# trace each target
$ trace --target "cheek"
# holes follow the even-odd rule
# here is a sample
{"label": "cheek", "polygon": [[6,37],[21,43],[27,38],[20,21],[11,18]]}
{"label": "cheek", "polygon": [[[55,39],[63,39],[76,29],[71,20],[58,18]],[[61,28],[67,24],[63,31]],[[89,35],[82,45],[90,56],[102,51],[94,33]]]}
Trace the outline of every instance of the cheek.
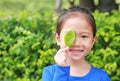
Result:
{"label": "cheek", "polygon": [[93,46],[93,42],[91,41],[88,41],[84,42],[84,45],[86,49],[90,50]]}
{"label": "cheek", "polygon": [[64,41],[64,36],[60,36],[60,46],[61,48],[65,48],[66,47]]}

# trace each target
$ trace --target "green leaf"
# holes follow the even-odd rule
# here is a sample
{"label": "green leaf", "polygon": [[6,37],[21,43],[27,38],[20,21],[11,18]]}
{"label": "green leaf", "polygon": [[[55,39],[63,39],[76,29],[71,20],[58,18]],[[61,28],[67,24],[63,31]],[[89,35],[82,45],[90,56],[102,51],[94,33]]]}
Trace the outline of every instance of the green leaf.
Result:
{"label": "green leaf", "polygon": [[71,30],[67,32],[64,37],[64,42],[67,47],[69,47],[74,43],[75,39],[76,36],[74,31],[72,30]]}

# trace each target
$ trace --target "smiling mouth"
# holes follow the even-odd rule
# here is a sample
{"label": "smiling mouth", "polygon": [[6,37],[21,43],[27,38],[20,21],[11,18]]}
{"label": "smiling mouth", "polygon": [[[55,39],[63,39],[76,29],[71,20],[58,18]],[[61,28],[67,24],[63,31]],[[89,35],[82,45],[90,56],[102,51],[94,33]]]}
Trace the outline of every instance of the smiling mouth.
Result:
{"label": "smiling mouth", "polygon": [[84,50],[76,49],[70,49],[69,51],[73,54],[77,55],[83,52],[84,52]]}

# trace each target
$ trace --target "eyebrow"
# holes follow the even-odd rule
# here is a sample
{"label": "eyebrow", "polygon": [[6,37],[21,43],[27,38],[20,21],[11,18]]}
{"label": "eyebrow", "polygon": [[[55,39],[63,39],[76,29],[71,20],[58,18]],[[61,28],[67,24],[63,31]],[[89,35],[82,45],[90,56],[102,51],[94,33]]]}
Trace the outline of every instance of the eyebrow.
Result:
{"label": "eyebrow", "polygon": [[82,33],[86,33],[91,34],[88,32],[80,32]]}
{"label": "eyebrow", "polygon": [[88,32],[82,32],[79,34],[85,34],[83,33],[88,34],[92,34]]}

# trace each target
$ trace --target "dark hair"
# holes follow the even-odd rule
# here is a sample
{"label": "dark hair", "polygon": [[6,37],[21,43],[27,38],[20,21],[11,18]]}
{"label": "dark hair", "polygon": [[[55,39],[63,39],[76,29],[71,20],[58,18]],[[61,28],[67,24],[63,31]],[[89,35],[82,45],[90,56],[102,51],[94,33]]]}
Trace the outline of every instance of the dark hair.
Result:
{"label": "dark hair", "polygon": [[65,20],[66,20],[72,16],[75,15],[75,16],[79,14],[80,14],[84,15],[86,19],[90,24],[92,27],[93,32],[93,36],[97,35],[96,34],[96,25],[94,17],[91,12],[91,11],[85,8],[77,6],[73,6],[67,9],[64,9],[60,11],[60,14],[58,18],[57,24],[56,33],[58,33],[59,36],[62,28],[62,24],[63,25]]}

